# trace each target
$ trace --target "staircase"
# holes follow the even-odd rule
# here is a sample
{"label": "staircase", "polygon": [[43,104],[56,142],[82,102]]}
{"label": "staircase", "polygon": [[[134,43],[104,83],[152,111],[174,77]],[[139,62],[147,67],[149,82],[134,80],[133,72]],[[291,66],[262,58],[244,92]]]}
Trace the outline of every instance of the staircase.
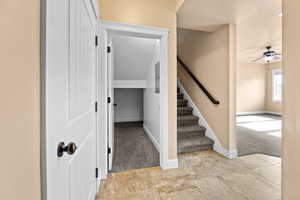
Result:
{"label": "staircase", "polygon": [[206,128],[198,124],[199,117],[193,115],[193,108],[188,106],[188,101],[184,99],[184,95],[181,93],[179,87],[177,90],[177,139],[178,153],[180,154],[184,153],[195,152],[203,150],[209,150],[213,149],[214,141],[205,136]]}

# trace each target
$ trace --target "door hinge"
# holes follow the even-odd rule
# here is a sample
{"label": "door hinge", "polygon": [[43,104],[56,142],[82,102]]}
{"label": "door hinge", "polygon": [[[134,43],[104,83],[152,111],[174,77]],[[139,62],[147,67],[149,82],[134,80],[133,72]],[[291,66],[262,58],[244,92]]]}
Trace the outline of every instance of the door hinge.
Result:
{"label": "door hinge", "polygon": [[108,98],[107,102],[110,103],[111,103],[111,97],[108,97]]}
{"label": "door hinge", "polygon": [[98,112],[98,102],[95,102],[95,112]]}
{"label": "door hinge", "polygon": [[95,46],[98,46],[98,36],[96,34],[95,39]]}
{"label": "door hinge", "polygon": [[109,45],[107,48],[107,52],[110,53],[111,53],[111,47]]}
{"label": "door hinge", "polygon": [[112,153],[111,152],[111,148],[109,146],[108,148],[108,154]]}
{"label": "door hinge", "polygon": [[97,167],[95,170],[95,176],[97,179],[99,175],[99,171]]}

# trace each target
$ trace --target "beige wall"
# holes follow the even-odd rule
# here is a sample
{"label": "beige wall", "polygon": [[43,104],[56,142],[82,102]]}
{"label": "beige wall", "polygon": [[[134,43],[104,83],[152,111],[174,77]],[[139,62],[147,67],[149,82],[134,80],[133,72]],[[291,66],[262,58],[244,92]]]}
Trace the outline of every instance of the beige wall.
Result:
{"label": "beige wall", "polygon": [[264,64],[244,63],[239,63],[238,68],[237,94],[237,112],[247,112],[266,111],[266,67]]}
{"label": "beige wall", "polygon": [[272,70],[275,69],[282,69],[282,62],[278,62],[276,63],[266,64],[266,81],[267,85],[266,96],[266,109],[267,111],[281,113],[281,102],[274,102],[272,99],[272,93],[273,95],[272,88],[273,88],[272,83]]}
{"label": "beige wall", "polygon": [[176,109],[177,105],[176,98],[176,78],[177,74],[176,61],[176,10],[177,0],[133,0],[129,1],[125,0],[98,0],[100,7],[101,19],[131,24],[144,25],[150,26],[167,28],[170,30],[169,41],[169,65],[168,74],[169,78],[168,83],[169,93],[168,95],[169,101],[169,159],[177,158],[177,130]]}
{"label": "beige wall", "polygon": [[232,85],[234,85],[236,73],[234,69],[235,61],[234,62],[235,56],[231,55],[230,52],[235,50],[230,45],[231,43],[230,34],[233,27],[228,25],[224,25],[220,29],[213,33],[194,31],[182,29],[178,29],[177,33],[178,35],[178,48],[177,50],[180,57],[189,67],[194,74],[212,94],[215,98],[221,102],[218,106],[213,105],[205,95],[184,71],[179,66],[178,70],[178,74],[181,82],[189,94],[216,134],[224,148],[232,150],[235,149],[235,138],[231,138],[232,131],[234,123],[229,120],[233,120],[235,113],[235,90]]}
{"label": "beige wall", "polygon": [[300,97],[300,80],[299,76],[300,72],[300,61],[299,57],[300,47],[300,38],[299,40],[300,31],[299,22],[300,14],[299,10],[300,6],[300,1],[294,0],[283,0],[283,42],[284,45],[283,50],[283,72],[284,78],[283,115],[283,138],[282,169],[282,200],[300,200],[300,192],[299,188],[300,182],[300,155],[299,157],[300,149]]}
{"label": "beige wall", "polygon": [[264,64],[242,63],[239,64],[238,69],[237,95],[237,112],[244,112],[267,111],[281,113],[281,102],[274,102],[272,99],[272,69],[282,69],[282,62],[276,62],[278,63]]}
{"label": "beige wall", "polygon": [[27,1],[21,0],[1,0],[0,7],[0,24],[1,28],[0,35],[0,89],[1,93],[0,116],[0,131],[1,135],[0,144],[0,156],[1,160],[0,169],[0,199],[13,200],[37,200],[41,198],[40,185],[40,146],[39,115],[39,24],[40,0],[31,0]]}

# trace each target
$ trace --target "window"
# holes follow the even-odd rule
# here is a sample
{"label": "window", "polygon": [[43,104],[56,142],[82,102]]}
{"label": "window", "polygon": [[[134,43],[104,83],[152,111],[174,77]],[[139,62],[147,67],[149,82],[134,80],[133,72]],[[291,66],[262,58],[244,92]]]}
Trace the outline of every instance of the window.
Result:
{"label": "window", "polygon": [[277,69],[276,70],[272,70],[272,78],[273,92],[272,90],[273,101],[281,101],[282,99],[282,71]]}
{"label": "window", "polygon": [[160,92],[160,62],[157,62],[155,65],[155,94],[159,94]]}

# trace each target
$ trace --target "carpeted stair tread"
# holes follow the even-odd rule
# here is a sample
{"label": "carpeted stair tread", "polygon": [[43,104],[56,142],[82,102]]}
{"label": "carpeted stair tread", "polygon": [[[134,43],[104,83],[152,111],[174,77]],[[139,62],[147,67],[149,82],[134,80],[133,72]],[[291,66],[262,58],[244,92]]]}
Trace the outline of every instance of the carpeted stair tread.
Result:
{"label": "carpeted stair tread", "polygon": [[177,123],[178,127],[181,126],[197,125],[198,123],[199,117],[192,115],[185,115],[181,116],[178,116],[177,119]]}
{"label": "carpeted stair tread", "polygon": [[178,141],[178,152],[179,154],[184,153],[194,152],[204,150],[209,150],[213,149],[213,144],[214,144],[213,140],[209,139],[209,138],[201,136],[195,136],[193,137],[185,138]]}
{"label": "carpeted stair tread", "polygon": [[187,100],[183,99],[178,99],[177,102],[177,107],[186,107],[188,102]]}
{"label": "carpeted stair tread", "polygon": [[186,115],[192,115],[193,108],[186,106],[184,107],[178,107],[177,111],[177,115],[179,116]]}
{"label": "carpeted stair tread", "polygon": [[186,106],[184,107],[178,107],[178,109],[176,110],[181,111],[191,111],[194,109],[192,107]]}
{"label": "carpeted stair tread", "polygon": [[178,101],[179,99],[183,99],[184,95],[181,93],[177,93],[177,97]]}
{"label": "carpeted stair tread", "polygon": [[177,128],[177,140],[180,140],[186,138],[197,136],[205,136],[205,134],[206,128],[200,125],[192,125],[190,126],[181,126]]}
{"label": "carpeted stair tread", "polygon": [[200,125],[192,125],[190,126],[180,126],[177,128],[177,132],[179,133],[183,133],[198,132],[205,132],[206,130],[206,128]]}
{"label": "carpeted stair tread", "polygon": [[212,150],[213,148],[214,141],[210,139],[205,136],[206,128],[200,125],[199,124],[199,117],[193,115],[193,108],[188,105],[188,101],[184,97],[183,93],[181,93],[179,88],[177,88],[177,133],[178,153],[180,154],[185,153],[196,152],[204,150]]}
{"label": "carpeted stair tread", "polygon": [[194,120],[199,120],[199,117],[192,115],[185,115],[183,116],[179,116],[177,117],[177,121],[181,121]]}

